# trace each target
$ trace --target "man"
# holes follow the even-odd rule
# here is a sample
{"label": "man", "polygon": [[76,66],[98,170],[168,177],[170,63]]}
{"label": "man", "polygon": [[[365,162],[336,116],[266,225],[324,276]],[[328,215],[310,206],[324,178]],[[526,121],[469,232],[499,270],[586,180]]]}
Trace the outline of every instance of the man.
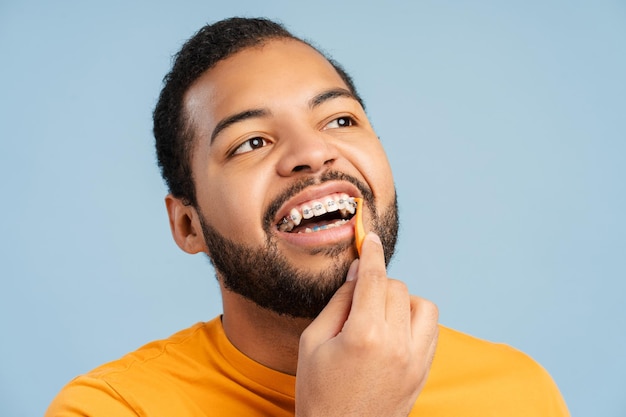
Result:
{"label": "man", "polygon": [[[271,20],[232,18],[203,28],[183,46],[166,81],[153,116],[158,160],[170,191],[166,203],[173,237],[180,248],[189,253],[206,252],[215,267],[223,298],[223,315],[180,332],[163,341],[157,341],[70,382],[50,406],[47,416],[390,416],[448,416],[455,415],[558,416],[569,415],[563,400],[548,374],[527,356],[506,346],[490,344],[437,325],[437,309],[431,302],[408,294],[405,284],[387,277],[386,266],[394,250],[398,225],[396,199],[390,167],[350,77],[339,66]],[[354,244],[354,199],[364,199],[363,218],[367,234],[359,257]]]}

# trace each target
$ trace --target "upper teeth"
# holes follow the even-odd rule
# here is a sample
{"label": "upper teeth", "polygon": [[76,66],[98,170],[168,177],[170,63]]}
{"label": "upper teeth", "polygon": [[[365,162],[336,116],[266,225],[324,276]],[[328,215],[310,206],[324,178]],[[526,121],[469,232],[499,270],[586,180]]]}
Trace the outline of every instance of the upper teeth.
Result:
{"label": "upper teeth", "polygon": [[[288,215],[283,218],[277,226],[280,231],[287,232],[291,231],[294,227],[299,225],[303,219],[309,219],[315,216],[320,216],[326,213],[339,210],[344,217],[350,214],[354,214],[356,209],[356,204],[353,198],[344,193],[337,193],[325,197],[321,199],[310,201],[299,206],[292,208]],[[309,231],[314,230],[306,228],[305,231]]]}

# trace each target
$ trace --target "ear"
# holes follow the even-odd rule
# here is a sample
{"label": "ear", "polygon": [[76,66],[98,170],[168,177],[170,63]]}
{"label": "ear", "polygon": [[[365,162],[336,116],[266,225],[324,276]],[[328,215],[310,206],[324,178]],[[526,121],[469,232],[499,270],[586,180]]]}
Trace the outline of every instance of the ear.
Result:
{"label": "ear", "polygon": [[184,251],[190,254],[195,254],[201,252],[207,252],[207,250],[202,232],[200,221],[197,211],[193,206],[184,204],[182,200],[169,194],[165,198],[165,202],[167,209],[171,231],[174,239],[178,246]]}

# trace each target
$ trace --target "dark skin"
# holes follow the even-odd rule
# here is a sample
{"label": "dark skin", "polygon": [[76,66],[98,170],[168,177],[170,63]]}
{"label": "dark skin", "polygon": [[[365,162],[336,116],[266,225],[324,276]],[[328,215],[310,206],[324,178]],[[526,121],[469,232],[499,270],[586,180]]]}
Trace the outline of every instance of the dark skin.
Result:
{"label": "dark skin", "polygon": [[[223,324],[228,339],[244,354],[268,367],[296,376],[296,416],[406,416],[424,386],[437,342],[437,308],[429,301],[410,295],[405,284],[387,276],[383,247],[377,235],[370,232],[364,241],[360,259],[355,260],[353,221],[340,227],[309,234],[282,233],[276,229],[264,230],[262,218],[269,202],[303,176],[316,178],[329,169],[349,174],[366,184],[372,193],[376,211],[384,212],[395,199],[392,174],[382,146],[358,101],[348,94],[326,94],[330,91],[347,91],[346,85],[325,58],[305,44],[292,40],[274,40],[263,46],[243,50],[220,62],[192,85],[184,100],[196,134],[192,163],[198,199],[196,208],[170,195],[165,198],[174,240],[186,252],[212,254],[203,237],[199,211],[212,228],[235,242],[259,248],[270,238],[289,264],[316,277],[337,262],[352,263],[346,278],[329,276],[322,279],[346,280],[316,319],[295,318],[277,314],[224,287],[219,271],[224,309]],[[358,197],[360,190],[343,181],[330,181],[308,187],[289,199],[281,210],[340,191]],[[365,230],[372,230],[372,211],[364,210]],[[318,250],[331,247],[346,248],[331,257]],[[223,126],[229,116],[246,113],[245,117]]]}

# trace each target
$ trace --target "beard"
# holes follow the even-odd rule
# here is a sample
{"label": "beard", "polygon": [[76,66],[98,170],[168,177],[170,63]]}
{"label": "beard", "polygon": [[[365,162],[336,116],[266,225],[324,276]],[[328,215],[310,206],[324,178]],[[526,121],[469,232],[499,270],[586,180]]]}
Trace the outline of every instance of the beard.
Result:
{"label": "beard", "polygon": [[311,185],[333,180],[342,180],[350,182],[359,189],[372,216],[371,229],[381,238],[387,266],[394,252],[399,227],[397,201],[395,194],[393,200],[381,213],[377,212],[373,194],[366,185],[354,177],[334,171],[328,171],[318,179],[310,178],[300,180],[276,198],[268,207],[264,216],[265,243],[256,247],[234,242],[221,234],[207,222],[203,213],[197,208],[205,241],[209,250],[209,259],[220,277],[225,288],[246,298],[261,307],[278,314],[296,318],[313,319],[322,311],[334,294],[344,283],[350,264],[357,255],[353,242],[312,250],[311,254],[326,258],[328,267],[320,271],[314,272],[298,269],[278,248],[276,238],[272,231],[275,214],[282,204],[298,192]]}

